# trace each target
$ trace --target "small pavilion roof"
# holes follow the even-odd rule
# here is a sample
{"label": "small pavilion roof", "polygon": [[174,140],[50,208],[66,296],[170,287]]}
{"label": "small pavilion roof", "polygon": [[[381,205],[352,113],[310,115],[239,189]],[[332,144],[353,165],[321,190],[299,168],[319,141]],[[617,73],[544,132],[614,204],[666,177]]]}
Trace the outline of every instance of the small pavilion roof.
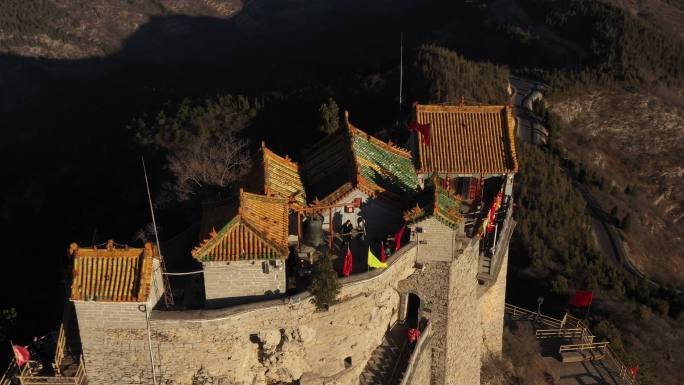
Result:
{"label": "small pavilion roof", "polygon": [[432,216],[447,226],[453,228],[464,220],[460,212],[461,204],[461,198],[448,188],[448,182],[434,174],[432,179],[427,182],[425,190],[415,198],[415,206],[411,209],[404,212],[404,220],[409,224],[417,223]]}
{"label": "small pavilion roof", "polygon": [[419,173],[429,173],[434,172],[452,174],[507,174],[517,172],[518,166],[515,144],[515,123],[510,106],[464,106],[442,105],[415,105],[417,123],[430,125],[430,145],[426,144],[422,136],[418,134],[417,155],[417,167]]}
{"label": "small pavilion roof", "polygon": [[282,157],[278,155],[266,147],[265,142],[262,142],[258,157],[250,174],[246,186],[249,191],[261,193],[268,196],[277,196],[289,199],[290,203],[300,206],[306,206],[306,197],[305,190],[300,177],[300,166],[291,160],[288,156]]}
{"label": "small pavilion roof", "polygon": [[410,152],[391,143],[384,142],[364,132],[350,123],[345,112],[345,127],[317,143],[304,157],[303,177],[309,198],[318,198],[322,204],[334,203],[357,187],[371,195],[386,193],[397,195],[410,195],[418,191],[418,181]]}
{"label": "small pavilion roof", "polygon": [[208,236],[192,252],[193,257],[201,261],[222,261],[268,259],[286,259],[289,253],[288,246],[288,199],[279,197],[259,195],[246,192],[241,189],[238,203],[215,208],[205,214],[210,222],[215,221],[217,216],[228,218],[228,222],[217,233],[213,227],[210,233],[201,233],[201,237]]}
{"label": "small pavilion roof", "polygon": [[75,243],[70,244],[69,256],[73,258],[73,277],[70,300],[88,300],[114,302],[146,302],[149,294],[152,278],[153,258],[158,258],[157,249],[152,243],[147,242],[143,248],[132,248],[125,245],[116,244],[111,240],[103,247],[80,247]]}

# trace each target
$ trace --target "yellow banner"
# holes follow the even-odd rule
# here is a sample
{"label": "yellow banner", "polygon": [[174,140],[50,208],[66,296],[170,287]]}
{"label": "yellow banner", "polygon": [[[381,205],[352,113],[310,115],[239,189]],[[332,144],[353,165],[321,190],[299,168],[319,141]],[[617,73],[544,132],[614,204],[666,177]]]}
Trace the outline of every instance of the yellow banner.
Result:
{"label": "yellow banner", "polygon": [[369,245],[368,254],[368,266],[375,268],[387,268],[388,264],[385,262],[381,262],[371,251],[370,247]]}

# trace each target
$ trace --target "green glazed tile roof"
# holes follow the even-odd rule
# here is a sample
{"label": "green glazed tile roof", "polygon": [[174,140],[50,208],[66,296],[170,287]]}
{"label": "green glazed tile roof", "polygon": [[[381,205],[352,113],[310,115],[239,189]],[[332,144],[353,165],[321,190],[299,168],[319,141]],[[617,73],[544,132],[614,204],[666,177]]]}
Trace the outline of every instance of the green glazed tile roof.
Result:
{"label": "green glazed tile roof", "polygon": [[403,156],[366,138],[360,133],[356,133],[353,137],[353,148],[357,161],[358,172],[360,177],[384,190],[387,190],[399,195],[410,194],[416,193],[418,184],[416,172],[410,157]]}
{"label": "green glazed tile roof", "polygon": [[461,202],[454,193],[444,187],[444,179],[434,176],[430,182],[426,185],[425,192],[419,195],[416,200],[416,206],[412,209],[405,212],[404,217],[407,223],[417,223],[429,217],[434,217],[446,225],[452,228],[456,227],[463,219],[460,213]]}
{"label": "green glazed tile roof", "polygon": [[369,194],[389,192],[399,196],[410,196],[418,192],[418,180],[410,152],[406,150],[380,140],[355,127],[347,121],[347,129],[342,129],[322,140],[305,153],[302,174],[308,200],[317,198],[323,203],[331,203],[340,199],[353,189],[358,188]]}

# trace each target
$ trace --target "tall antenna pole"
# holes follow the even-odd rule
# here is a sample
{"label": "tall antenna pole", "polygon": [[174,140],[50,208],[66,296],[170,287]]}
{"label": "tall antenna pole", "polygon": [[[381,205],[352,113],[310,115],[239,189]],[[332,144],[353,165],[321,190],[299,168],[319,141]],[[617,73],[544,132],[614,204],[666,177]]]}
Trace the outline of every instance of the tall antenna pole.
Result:
{"label": "tall antenna pole", "polygon": [[403,80],[403,32],[400,32],[400,69],[399,90],[399,112],[401,112],[402,102]]}
{"label": "tall antenna pole", "polygon": [[168,276],[164,274],[166,271],[164,260],[161,250],[156,223],[151,196],[148,179],[146,172],[145,162],[142,155],[141,158],[144,175],[149,205],[152,219],[155,237],[156,242],[159,253],[160,259],[160,263],[162,270],[162,274],[164,282],[164,297],[166,306],[168,307],[172,306],[174,302],[168,278]]}

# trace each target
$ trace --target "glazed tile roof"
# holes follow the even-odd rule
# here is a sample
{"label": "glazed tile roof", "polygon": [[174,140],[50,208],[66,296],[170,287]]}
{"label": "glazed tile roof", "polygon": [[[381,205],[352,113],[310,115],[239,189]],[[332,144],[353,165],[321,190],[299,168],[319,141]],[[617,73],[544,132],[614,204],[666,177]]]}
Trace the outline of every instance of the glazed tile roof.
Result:
{"label": "glazed tile roof", "polygon": [[307,197],[318,198],[324,204],[335,202],[357,187],[371,195],[387,192],[401,196],[415,193],[418,189],[417,177],[410,152],[394,145],[377,139],[355,127],[347,120],[345,128],[319,142],[314,148],[305,154],[303,174],[307,190]]}
{"label": "glazed tile roof", "polygon": [[263,141],[258,156],[252,169],[245,182],[245,188],[249,191],[270,196],[278,196],[284,198],[288,198],[290,202],[301,207],[306,205],[306,196],[300,175],[300,168],[298,164],[289,159],[289,157],[282,157],[276,154],[266,147]]}
{"label": "glazed tile roof", "polygon": [[215,215],[217,211],[224,210],[224,216],[229,218],[228,223],[224,225],[218,233],[213,230],[209,234],[202,233],[201,237],[210,236],[192,251],[192,256],[201,261],[221,261],[267,259],[285,259],[288,255],[288,198],[272,197],[249,193],[240,190],[239,205],[229,205],[218,208],[210,215]]}
{"label": "glazed tile roof", "polygon": [[459,174],[492,174],[515,173],[518,168],[515,145],[515,123],[510,106],[462,106],[416,105],[416,120],[422,124],[430,124],[430,145],[426,144],[420,134],[417,147],[418,172],[423,173],[433,172]]}
{"label": "glazed tile roof", "polygon": [[73,259],[73,279],[71,287],[71,300],[87,300],[117,302],[145,302],[149,294],[152,277],[152,257],[157,257],[156,248],[151,243],[147,243],[144,248],[132,248],[122,245],[115,245],[113,241],[108,241],[105,247],[80,248],[76,243],[72,243],[69,250],[69,254]]}
{"label": "glazed tile roof", "polygon": [[452,228],[464,220],[460,212],[461,204],[461,198],[448,188],[443,187],[448,185],[444,179],[435,176],[427,182],[423,193],[417,196],[415,207],[405,212],[404,217],[405,221],[410,224],[419,222],[430,217],[434,217],[441,222]]}

